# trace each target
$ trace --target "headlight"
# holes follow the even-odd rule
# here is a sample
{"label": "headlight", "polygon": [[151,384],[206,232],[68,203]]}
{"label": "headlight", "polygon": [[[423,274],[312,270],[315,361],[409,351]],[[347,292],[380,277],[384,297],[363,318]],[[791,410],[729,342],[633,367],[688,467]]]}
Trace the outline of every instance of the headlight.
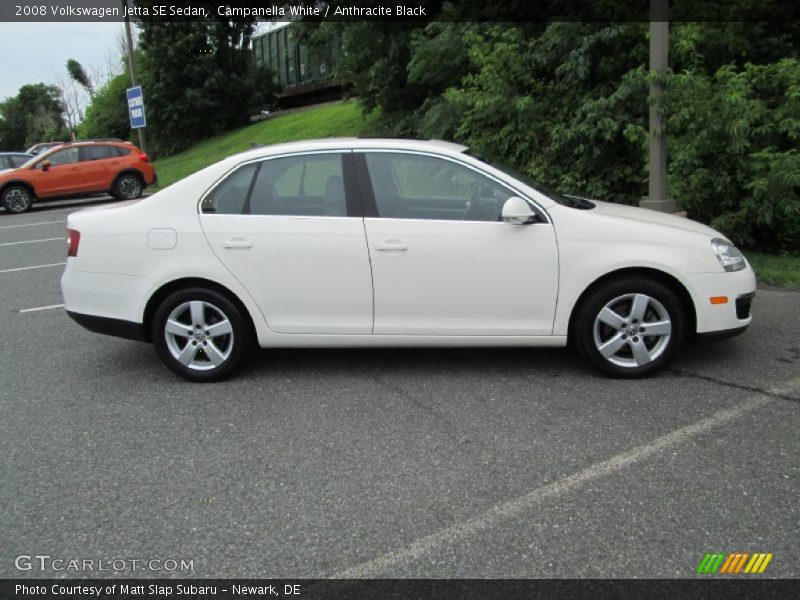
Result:
{"label": "headlight", "polygon": [[731,243],[722,239],[716,238],[711,240],[712,247],[720,263],[725,270],[729,272],[738,271],[744,269],[746,265],[745,259],[741,252]]}

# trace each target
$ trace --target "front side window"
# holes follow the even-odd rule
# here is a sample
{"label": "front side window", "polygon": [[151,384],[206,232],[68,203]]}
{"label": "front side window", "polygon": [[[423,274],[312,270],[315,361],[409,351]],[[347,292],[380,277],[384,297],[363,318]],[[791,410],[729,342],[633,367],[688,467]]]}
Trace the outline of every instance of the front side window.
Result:
{"label": "front side window", "polygon": [[10,163],[10,167],[15,168],[19,167],[29,160],[30,157],[23,155],[17,156],[9,156],[8,159]]}
{"label": "front side window", "polygon": [[71,147],[53,153],[44,157],[39,166],[45,161],[49,161],[52,166],[72,164],[78,162],[79,156],[79,148],[75,147]]}
{"label": "front side window", "polygon": [[366,153],[366,161],[379,215],[386,218],[442,220],[499,221],[504,203],[512,194],[509,190],[485,176],[465,166],[438,157],[401,153],[375,153]]}

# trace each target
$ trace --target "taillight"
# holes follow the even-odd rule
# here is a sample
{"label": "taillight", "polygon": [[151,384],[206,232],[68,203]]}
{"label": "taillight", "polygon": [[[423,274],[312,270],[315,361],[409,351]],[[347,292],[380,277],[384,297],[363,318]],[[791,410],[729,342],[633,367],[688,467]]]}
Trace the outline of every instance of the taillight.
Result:
{"label": "taillight", "polygon": [[149,158],[147,154],[143,152],[141,152],[138,156],[141,161],[145,162],[149,162]]}
{"label": "taillight", "polygon": [[77,257],[80,240],[80,232],[76,230],[72,229],[67,229],[67,236],[68,248],[67,257]]}

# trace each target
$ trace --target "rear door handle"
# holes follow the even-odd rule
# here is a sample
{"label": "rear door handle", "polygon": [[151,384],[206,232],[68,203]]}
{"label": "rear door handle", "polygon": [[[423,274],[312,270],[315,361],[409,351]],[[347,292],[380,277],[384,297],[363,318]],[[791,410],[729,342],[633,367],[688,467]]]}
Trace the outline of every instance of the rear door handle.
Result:
{"label": "rear door handle", "polygon": [[408,249],[408,245],[400,240],[395,239],[391,239],[381,243],[375,244],[375,249],[379,251],[405,251]]}
{"label": "rear door handle", "polygon": [[221,244],[222,248],[227,249],[248,249],[252,248],[253,244],[249,240],[242,238],[233,238],[233,239],[226,241]]}

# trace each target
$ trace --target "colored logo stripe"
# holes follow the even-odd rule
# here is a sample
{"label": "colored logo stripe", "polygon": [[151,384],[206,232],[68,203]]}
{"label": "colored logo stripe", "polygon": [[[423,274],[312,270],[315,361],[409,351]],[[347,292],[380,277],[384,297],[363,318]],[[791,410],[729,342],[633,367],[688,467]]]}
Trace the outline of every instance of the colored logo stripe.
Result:
{"label": "colored logo stripe", "polygon": [[742,572],[746,574],[759,574],[764,572],[767,566],[772,559],[773,553],[738,553],[706,553],[696,571],[699,574],[738,574]]}
{"label": "colored logo stripe", "polygon": [[696,573],[709,574],[716,573],[718,569],[726,555],[722,553],[712,553],[714,554],[707,553],[698,568]]}

